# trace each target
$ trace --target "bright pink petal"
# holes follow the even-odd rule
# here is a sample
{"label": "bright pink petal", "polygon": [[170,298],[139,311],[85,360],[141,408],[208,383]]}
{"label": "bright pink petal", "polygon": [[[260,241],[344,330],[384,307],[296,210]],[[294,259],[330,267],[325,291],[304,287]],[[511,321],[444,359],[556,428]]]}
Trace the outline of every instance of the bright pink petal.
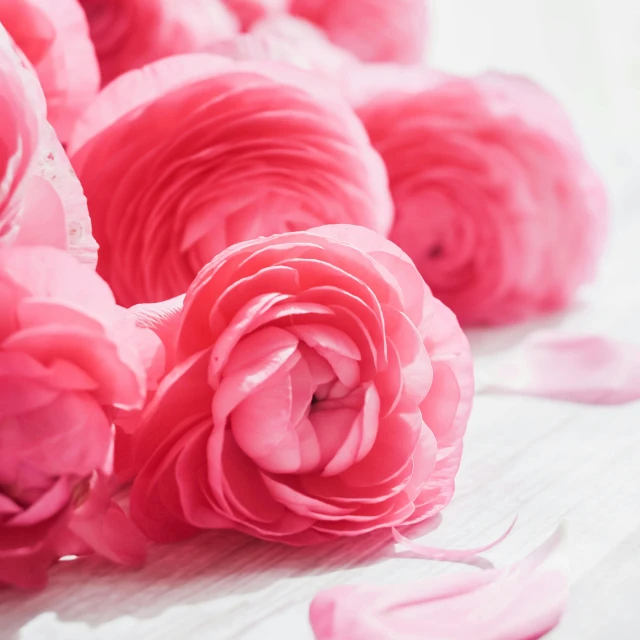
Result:
{"label": "bright pink petal", "polygon": [[[165,59],[121,77],[105,88],[80,121],[70,145],[74,166],[82,181],[91,209],[94,232],[101,247],[99,272],[108,280],[121,304],[158,301],[184,293],[200,269],[227,246],[245,240],[344,219],[387,233],[393,216],[383,166],[348,104],[330,86],[299,70],[269,61],[235,61],[211,55],[194,54]],[[248,191],[241,186],[249,179],[255,188]],[[259,278],[255,270],[249,279]]]}
{"label": "bright pink petal", "polygon": [[4,557],[0,556],[0,585],[5,584],[11,585],[26,590],[36,590],[43,589],[47,584],[48,579],[47,572],[51,565],[57,560],[55,552],[46,546],[34,553],[21,556]]}
{"label": "bright pink petal", "polygon": [[141,566],[145,559],[146,553],[146,540],[117,504],[111,500],[104,478],[100,478],[90,493],[88,500],[75,510],[69,525],[70,530],[92,549],[100,555],[114,562],[128,566]]}
{"label": "bright pink petal", "polygon": [[162,95],[189,83],[205,77],[211,73],[226,69],[231,66],[230,61],[210,55],[193,55],[176,56],[126,74],[104,88],[79,120],[68,147],[72,157],[80,147],[102,130],[107,128],[125,115],[153,101]]}

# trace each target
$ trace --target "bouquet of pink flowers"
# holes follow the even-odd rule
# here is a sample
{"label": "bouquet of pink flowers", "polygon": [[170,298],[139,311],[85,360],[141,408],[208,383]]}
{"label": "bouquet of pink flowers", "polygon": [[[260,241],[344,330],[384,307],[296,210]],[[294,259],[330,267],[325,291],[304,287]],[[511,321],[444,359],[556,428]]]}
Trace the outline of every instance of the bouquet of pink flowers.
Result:
{"label": "bouquet of pink flowers", "polygon": [[[63,557],[96,554],[121,565],[141,565],[148,543],[174,543],[205,531],[231,529],[272,542],[303,546],[422,522],[441,512],[452,498],[474,391],[471,353],[461,325],[508,323],[564,308],[595,272],[608,222],[603,185],[591,167],[567,116],[554,98],[527,80],[498,73],[472,78],[445,76],[423,65],[428,29],[427,2],[375,0],[0,0],[0,584],[23,588],[43,588],[49,568]],[[420,614],[398,621],[389,612],[402,605],[375,590],[324,595],[311,610],[317,637],[337,640],[414,638]],[[537,573],[541,558],[514,568],[526,587],[555,595],[532,612],[524,603],[512,626],[484,625],[482,638],[531,638],[556,624],[566,596],[565,579]],[[490,582],[505,590],[506,574],[495,572],[471,587],[442,588],[449,598],[486,602]],[[427,588],[420,611],[431,619],[446,615],[446,606]],[[462,617],[441,638],[473,637],[474,619]]]}

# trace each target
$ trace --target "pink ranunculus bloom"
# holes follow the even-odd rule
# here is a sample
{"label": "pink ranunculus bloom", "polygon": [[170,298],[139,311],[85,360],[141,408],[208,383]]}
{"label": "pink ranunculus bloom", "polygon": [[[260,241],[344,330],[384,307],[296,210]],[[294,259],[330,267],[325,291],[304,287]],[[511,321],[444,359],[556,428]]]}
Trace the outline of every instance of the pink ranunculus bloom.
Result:
{"label": "pink ranunculus bloom", "polygon": [[406,64],[419,62],[423,59],[428,31],[428,13],[427,0],[293,0],[291,12],[320,26],[334,43],[350,51],[364,62],[396,62]]}
{"label": "pink ranunculus bloom", "polygon": [[47,101],[48,117],[62,143],[68,139],[76,119],[98,92],[100,84],[100,74],[96,55],[90,38],[86,16],[77,0],[0,0],[0,22],[5,28],[36,70]]}
{"label": "pink ranunculus bloom", "polygon": [[303,19],[288,15],[268,17],[255,24],[250,33],[257,37],[271,40],[289,45],[300,59],[299,66],[307,68],[333,82],[340,87],[348,81],[349,76],[357,70],[360,65],[358,59],[351,53],[331,43],[324,33],[311,23]]}
{"label": "pink ranunculus bloom", "polygon": [[245,31],[250,29],[255,22],[271,15],[285,14],[290,7],[292,0],[223,0],[226,6],[236,15]]}
{"label": "pink ranunculus bloom", "polygon": [[108,83],[121,74],[168,56],[202,50],[218,40],[232,37],[239,29],[238,21],[221,0],[80,0],[88,18],[91,35],[99,60],[103,84]]}
{"label": "pink ranunculus bloom", "polygon": [[142,405],[146,390],[146,370],[161,344],[154,333],[137,328],[127,311],[117,306],[109,288],[91,268],[81,264],[66,252],[50,247],[0,246],[0,582],[32,589],[45,585],[47,568],[62,555],[95,552],[122,564],[137,564],[145,554],[140,534],[110,499],[106,482],[111,472],[113,439],[112,416],[116,409],[132,410]]}
{"label": "pink ranunculus bloom", "polygon": [[174,365],[159,386],[134,436],[134,456],[138,472],[131,493],[131,516],[148,538],[162,542],[176,541],[206,529],[231,528],[268,540],[303,546],[425,519],[441,510],[452,497],[473,390],[469,345],[453,314],[434,298],[408,257],[393,244],[365,227],[333,225],[308,231],[281,234],[233,245],[204,267],[186,294],[179,326],[172,340],[164,333],[165,343],[175,345]]}
{"label": "pink ranunculus bloom", "polygon": [[46,105],[43,93],[34,70],[4,29],[0,25],[0,91],[4,112],[0,125],[0,137],[3,142],[0,152],[0,244],[39,244],[56,246],[67,250],[82,261],[95,265],[97,261],[97,246],[91,232],[91,224],[83,190],[55,133],[46,119]]}
{"label": "pink ranunculus bloom", "polygon": [[385,234],[391,227],[393,212],[384,166],[356,115],[332,86],[296,68],[267,61],[243,62],[206,54],[193,54],[166,59],[121,77],[104,90],[80,122],[72,143],[72,161],[88,197],[95,235],[101,247],[98,271],[112,287],[121,305],[160,301],[184,293],[201,267],[230,244],[272,233],[307,229],[326,223],[347,222],[364,225]]}
{"label": "pink ranunculus bloom", "polygon": [[352,54],[330,42],[322,31],[307,21],[290,15],[275,15],[256,22],[248,33],[239,35],[231,39],[216,43],[207,51],[237,60],[269,60],[290,65],[305,70],[310,71],[334,84],[341,92],[347,94],[346,87],[350,85],[351,78],[362,78],[362,72],[358,72],[361,64]]}
{"label": "pink ranunculus bloom", "polygon": [[463,324],[507,323],[566,306],[577,288],[593,276],[606,233],[607,207],[603,185],[588,163],[566,114],[554,99],[526,79],[500,74],[487,74],[471,79],[443,77],[423,91],[379,93],[358,110],[374,145],[386,161],[397,218],[391,237],[413,260],[435,295],[454,311]]}

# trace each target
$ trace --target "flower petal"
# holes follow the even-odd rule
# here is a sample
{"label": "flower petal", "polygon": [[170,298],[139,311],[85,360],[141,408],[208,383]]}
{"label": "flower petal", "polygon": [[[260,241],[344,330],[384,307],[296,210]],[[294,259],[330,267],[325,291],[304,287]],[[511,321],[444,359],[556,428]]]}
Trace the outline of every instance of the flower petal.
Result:
{"label": "flower petal", "polygon": [[568,600],[568,576],[565,566],[555,566],[554,554],[560,558],[563,534],[560,529],[549,540],[521,562],[506,570],[496,570],[437,578],[412,585],[340,587],[319,594],[312,603],[310,611],[311,624],[318,640],[386,640],[392,637],[399,640],[416,640],[424,637],[424,628],[428,629],[430,636],[452,640],[503,640],[533,640],[543,636],[558,624]]}

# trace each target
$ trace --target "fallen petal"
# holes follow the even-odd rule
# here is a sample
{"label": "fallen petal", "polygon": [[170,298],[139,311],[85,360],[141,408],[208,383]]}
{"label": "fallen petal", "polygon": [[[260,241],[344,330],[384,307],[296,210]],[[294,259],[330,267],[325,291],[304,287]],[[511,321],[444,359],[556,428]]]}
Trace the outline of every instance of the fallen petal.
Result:
{"label": "fallen petal", "polygon": [[421,558],[429,560],[439,560],[451,562],[462,562],[474,557],[493,548],[502,542],[512,531],[517,521],[517,516],[505,532],[498,538],[492,542],[480,547],[462,550],[457,550],[431,547],[417,544],[404,536],[395,528],[392,529],[392,534],[396,542],[404,546],[414,554]]}
{"label": "fallen petal", "polygon": [[568,597],[568,580],[563,551],[566,535],[562,525],[547,541],[526,558],[509,569],[446,576],[408,585],[343,586],[318,594],[310,607],[310,620],[317,640],[536,640],[552,630],[558,623],[565,609]]}
{"label": "fallen petal", "polygon": [[483,367],[478,364],[479,392],[516,394],[591,404],[618,404],[630,402],[640,399],[640,346],[598,336],[566,336],[545,332],[529,337],[522,346],[507,356],[501,356]]}

